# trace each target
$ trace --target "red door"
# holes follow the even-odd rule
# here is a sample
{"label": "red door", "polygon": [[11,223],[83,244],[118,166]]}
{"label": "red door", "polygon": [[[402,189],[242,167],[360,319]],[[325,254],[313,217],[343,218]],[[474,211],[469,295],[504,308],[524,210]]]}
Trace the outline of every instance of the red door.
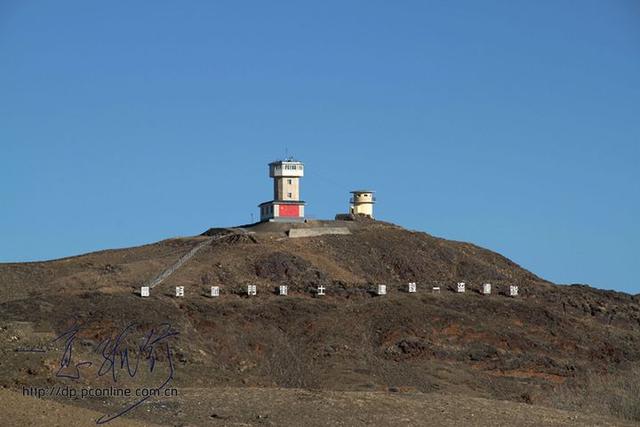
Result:
{"label": "red door", "polygon": [[279,205],[279,216],[284,217],[298,217],[300,212],[299,207],[298,205]]}

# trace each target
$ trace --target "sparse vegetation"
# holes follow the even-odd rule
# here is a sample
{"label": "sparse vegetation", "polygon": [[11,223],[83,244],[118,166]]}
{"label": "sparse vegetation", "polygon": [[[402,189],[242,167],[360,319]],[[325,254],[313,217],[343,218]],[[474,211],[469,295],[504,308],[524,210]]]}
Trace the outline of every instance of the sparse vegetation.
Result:
{"label": "sparse vegetation", "polygon": [[614,373],[604,374],[596,372],[586,372],[584,381],[578,382],[574,381],[569,385],[557,387],[551,396],[550,403],[561,408],[583,411],[591,413],[609,414],[618,418],[640,422],[640,368],[631,368]]}
{"label": "sparse vegetation", "polygon": [[[250,239],[229,234],[206,245],[143,300],[135,293],[141,285],[172,265],[205,238],[174,239],[142,247],[100,252],[50,262],[0,265],[0,325],[13,325],[7,336],[21,337],[20,345],[40,345],[35,329],[55,336],[71,317],[93,322],[92,334],[82,337],[87,347],[116,322],[135,321],[148,326],[169,322],[180,331],[176,380],[177,387],[268,387],[309,388],[326,391],[417,393],[455,393],[460,396],[480,396],[537,406],[541,404],[640,421],[640,373],[629,368],[640,361],[640,298],[581,286],[556,286],[539,278],[496,253],[469,244],[449,241],[373,221],[353,224],[352,234],[288,240],[281,229],[259,225]],[[0,386],[12,387],[33,379],[31,373],[56,364],[55,354],[29,357],[11,350],[17,345],[7,339],[1,342]],[[499,291],[515,281],[522,291],[518,298],[506,298]],[[494,293],[487,297],[471,291],[487,279],[492,281]],[[448,290],[446,285],[465,280],[470,290],[462,295]],[[369,292],[375,284],[387,284],[388,296],[375,297]],[[278,296],[274,291],[279,284],[289,285],[289,297]],[[220,298],[207,298],[209,285],[220,286]],[[418,293],[401,292],[409,281],[418,282]],[[185,297],[177,301],[173,286],[185,286]],[[257,297],[247,297],[247,284],[257,285]],[[313,298],[313,291],[322,284],[328,295]],[[441,284],[441,294],[430,293],[433,284]],[[79,357],[85,347],[76,347],[73,355]]]}

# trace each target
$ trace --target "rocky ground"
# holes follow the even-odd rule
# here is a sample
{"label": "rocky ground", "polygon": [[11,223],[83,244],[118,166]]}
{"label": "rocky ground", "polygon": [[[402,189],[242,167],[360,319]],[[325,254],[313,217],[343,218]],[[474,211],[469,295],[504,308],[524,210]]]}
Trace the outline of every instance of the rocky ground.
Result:
{"label": "rocky ground", "polygon": [[[25,388],[69,387],[79,391],[116,385],[133,389],[157,387],[170,377],[167,387],[176,389],[177,396],[150,398],[117,420],[128,419],[171,425],[327,425],[424,425],[425,421],[439,425],[621,425],[640,421],[640,297],[579,286],[559,286],[545,281],[498,254],[468,243],[448,241],[376,221],[305,224],[305,226],[347,226],[352,234],[289,239],[283,226],[266,224],[232,229],[213,229],[202,236],[167,240],[142,247],[103,251],[49,262],[0,264],[0,385],[6,398],[16,402],[11,417],[28,417],[29,404],[44,411],[82,407],[87,420],[97,414],[114,414],[137,399],[97,399],[47,395],[40,399],[22,395]],[[148,298],[139,297],[139,287],[150,281],[203,241],[207,244],[153,290]],[[479,295],[480,285],[490,281],[496,291],[490,296]],[[389,294],[378,297],[371,291],[376,284],[387,284]],[[521,294],[515,299],[505,295],[509,284],[518,284]],[[463,295],[452,291],[456,281],[466,281],[468,289]],[[221,297],[212,299],[206,295],[211,285],[221,286]],[[247,298],[245,285],[257,284],[258,296]],[[276,286],[289,285],[289,297],[275,295]],[[418,282],[418,293],[410,294],[405,291],[407,282]],[[185,286],[185,298],[175,298],[175,286]],[[318,286],[327,287],[327,296],[317,297],[314,293]],[[440,294],[430,292],[433,285],[441,286]]]}
{"label": "rocky ground", "polygon": [[[636,424],[609,417],[519,403],[440,393],[398,392],[349,392],[270,388],[245,388],[232,388],[182,389],[179,397],[168,399],[157,399],[142,406],[130,416],[119,418],[107,424],[111,426],[174,425],[248,426],[253,425],[276,426],[290,425],[321,426],[331,425],[340,426],[415,426],[432,425],[458,427],[463,425],[504,426],[631,426]],[[57,402],[26,397],[14,392],[0,390],[0,398],[7,403],[4,416],[19,425],[30,426],[50,425],[55,426],[83,426],[93,424],[102,414],[104,406],[99,403],[83,404],[97,409],[77,408],[77,403]]]}

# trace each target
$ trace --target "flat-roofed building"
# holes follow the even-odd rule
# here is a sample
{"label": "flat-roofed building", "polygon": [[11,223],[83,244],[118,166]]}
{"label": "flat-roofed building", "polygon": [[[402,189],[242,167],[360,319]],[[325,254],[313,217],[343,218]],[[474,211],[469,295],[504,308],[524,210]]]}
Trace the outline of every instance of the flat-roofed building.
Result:
{"label": "flat-roofed building", "polygon": [[288,159],[275,161],[269,164],[269,176],[273,178],[274,192],[273,200],[259,204],[261,221],[303,221],[305,202],[300,200],[300,178],[304,176],[304,164],[301,162],[292,158],[286,158]]}
{"label": "flat-roofed building", "polygon": [[350,201],[350,213],[354,215],[360,215],[368,217],[373,219],[373,207],[375,200],[374,191],[370,190],[355,190],[350,192],[352,195]]}

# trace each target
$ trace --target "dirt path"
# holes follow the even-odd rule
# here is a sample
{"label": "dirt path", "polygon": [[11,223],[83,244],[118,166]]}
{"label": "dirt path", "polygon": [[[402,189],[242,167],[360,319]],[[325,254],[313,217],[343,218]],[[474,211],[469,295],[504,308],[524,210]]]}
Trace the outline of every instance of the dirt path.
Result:
{"label": "dirt path", "polygon": [[[535,427],[554,426],[631,426],[638,425],[618,419],[527,404],[442,393],[313,391],[298,389],[264,388],[181,388],[178,397],[150,400],[131,413],[131,418],[118,419],[118,423],[106,425],[141,425],[138,423],[189,426],[328,426],[423,426],[427,425],[448,427],[471,426],[526,426]],[[51,425],[43,422],[50,410],[62,421],[58,425],[91,425],[100,409],[97,401],[90,410],[22,396],[17,393],[2,391],[0,398],[7,401],[9,409],[4,414],[20,422],[12,425]]]}

